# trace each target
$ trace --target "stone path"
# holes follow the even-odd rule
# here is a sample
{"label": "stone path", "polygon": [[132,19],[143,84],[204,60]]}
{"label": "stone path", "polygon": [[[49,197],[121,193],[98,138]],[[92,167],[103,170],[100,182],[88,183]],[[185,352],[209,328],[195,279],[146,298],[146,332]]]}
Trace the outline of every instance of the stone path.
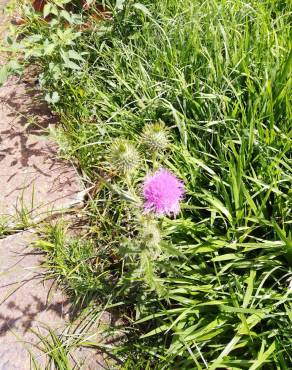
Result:
{"label": "stone path", "polygon": [[72,166],[57,159],[57,147],[45,137],[45,130],[51,125],[57,125],[58,121],[49,111],[46,105],[40,101],[39,93],[28,83],[20,81],[16,78],[10,78],[8,82],[0,88],[0,215],[13,215],[16,211],[20,212],[25,211],[32,217],[41,217],[49,211],[55,209],[67,208],[79,201],[78,197],[82,188],[76,172]]}
{"label": "stone path", "polygon": [[[43,271],[40,266],[43,256],[28,246],[37,238],[34,230],[28,230],[0,240],[0,370],[27,370],[34,369],[31,365],[31,353],[41,369],[45,369],[46,361],[46,356],[35,347],[39,341],[33,330],[47,336],[46,326],[58,333],[62,331],[65,327],[70,314],[70,305],[67,297],[54,287],[53,281],[43,281]],[[84,365],[80,369],[87,370],[98,370],[105,369],[102,356],[91,350],[79,348],[72,353],[72,370],[76,363]]]}
{"label": "stone path", "polygon": [[[58,120],[41,100],[40,95],[32,84],[16,78],[10,78],[8,82],[0,88],[0,225],[3,218],[13,221],[16,214],[26,213],[36,221],[58,211],[65,210],[80,203],[83,193],[82,184],[74,168],[69,164],[58,159],[56,145],[47,138],[46,131],[50,125],[58,125]],[[28,370],[33,368],[30,361],[29,350],[36,357],[41,369],[45,367],[45,358],[35,347],[38,341],[32,330],[41,331],[44,324],[58,331],[66,325],[70,308],[68,300],[60,291],[52,289],[52,281],[42,281],[42,270],[40,266],[43,256],[37,253],[31,246],[36,237],[35,230],[27,230],[22,232],[0,239],[0,370]],[[91,351],[91,359],[83,368],[87,370],[102,369],[97,356],[93,357]],[[8,0],[0,0],[0,29],[3,28],[3,20],[2,9]]]}
{"label": "stone path", "polygon": [[34,348],[32,344],[37,344],[37,337],[32,333],[31,329],[38,329],[43,323],[57,330],[63,326],[67,317],[69,308],[69,301],[58,291],[53,291],[51,296],[47,295],[53,282],[48,282],[44,283],[41,278],[41,272],[40,264],[42,256],[34,254],[28,247],[35,237],[32,231],[25,232],[10,236],[0,241],[0,358],[0,370],[23,370],[30,369],[30,358],[28,350],[32,352],[40,364],[44,365],[44,356]]}

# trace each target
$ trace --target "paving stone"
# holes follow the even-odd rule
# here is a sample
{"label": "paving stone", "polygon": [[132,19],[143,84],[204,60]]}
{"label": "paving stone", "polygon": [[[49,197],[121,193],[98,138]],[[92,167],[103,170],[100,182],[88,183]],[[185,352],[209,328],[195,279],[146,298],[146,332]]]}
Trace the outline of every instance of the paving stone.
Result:
{"label": "paving stone", "polygon": [[36,253],[34,249],[28,246],[35,240],[35,234],[30,231],[25,231],[0,240],[0,347],[0,370],[27,370],[31,368],[29,350],[35,355],[41,365],[44,363],[44,356],[36,350],[33,345],[38,344],[38,339],[30,330],[42,330],[42,324],[47,325],[56,330],[60,329],[64,326],[69,313],[69,303],[67,298],[59,291],[52,289],[52,281],[43,281],[42,276],[42,270],[40,266],[41,259],[41,255]]}
{"label": "paving stone", "polygon": [[9,0],[0,0],[0,13],[1,11],[0,16],[1,14],[0,19],[0,25],[5,22],[4,11],[5,6],[9,3]]}
{"label": "paving stone", "polygon": [[[54,288],[53,281],[43,280],[44,272],[40,265],[44,257],[33,248],[32,244],[36,238],[36,233],[32,230],[19,233],[0,240],[0,370],[32,370],[30,351],[34,356],[41,368],[45,368],[46,356],[35,347],[40,341],[31,330],[46,334],[45,326],[53,329],[55,333],[60,333],[69,322],[70,310],[70,304],[68,298],[60,291]],[[72,353],[72,368],[77,364],[83,364],[82,369],[87,370],[98,370],[105,369],[102,355],[93,350],[83,348],[79,348]],[[93,331],[90,338],[94,339]],[[108,321],[109,317],[103,319]]]}
{"label": "paving stone", "polygon": [[69,164],[58,159],[56,145],[45,136],[46,130],[50,125],[58,125],[57,117],[52,114],[45,103],[41,101],[40,96],[35,87],[16,78],[10,78],[8,82],[0,88],[0,215],[12,215],[19,211],[26,209],[34,217],[41,217],[48,211],[67,208],[79,202],[82,191],[82,185],[74,168]]}
{"label": "paving stone", "polygon": [[[11,77],[0,89],[0,215],[15,215],[17,211],[28,211],[33,218],[43,218],[47,212],[66,209],[81,202],[83,186],[75,170],[72,165],[58,159],[57,146],[48,138],[46,134],[50,125],[59,125],[57,117],[51,113],[33,81],[26,76],[21,79],[16,77]],[[8,1],[0,0],[0,29],[2,38],[8,22],[3,10]],[[1,53],[0,58],[0,65],[4,63],[5,56]]]}

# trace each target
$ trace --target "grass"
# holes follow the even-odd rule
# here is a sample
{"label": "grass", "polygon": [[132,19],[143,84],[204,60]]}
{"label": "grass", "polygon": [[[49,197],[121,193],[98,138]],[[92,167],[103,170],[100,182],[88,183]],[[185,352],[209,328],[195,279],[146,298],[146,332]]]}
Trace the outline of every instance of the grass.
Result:
{"label": "grass", "polygon": [[[268,0],[254,1],[144,0],[143,4],[130,1],[105,3],[112,10],[112,19],[94,23],[89,12],[73,17],[69,12],[71,28],[65,27],[66,12],[58,15],[53,23],[45,23],[41,17],[25,7],[26,22],[17,32],[22,32],[22,40],[11,44],[15,53],[22,52],[25,60],[41,65],[40,83],[48,100],[61,117],[62,128],[57,128],[55,136],[59,141],[62,155],[76,161],[90,192],[86,208],[86,231],[80,240],[67,237],[60,227],[48,229],[47,240],[39,244],[47,253],[50,270],[72,297],[77,306],[90,307],[98,311],[105,301],[118,308],[125,325],[123,343],[109,349],[123,361],[122,369],[291,369],[292,357],[291,327],[292,315],[291,292],[288,287],[292,273],[291,202],[291,9],[289,2]],[[141,184],[147,173],[161,166],[166,167],[184,181],[186,193],[178,218],[164,217],[156,220],[143,214],[141,210]],[[137,170],[126,176],[112,162],[111,144],[117,138],[127,140],[139,150],[140,162]],[[142,133],[144,126],[158,121],[166,123],[170,144],[165,152],[151,153],[144,145]],[[159,232],[159,240],[154,246],[144,240],[145,232],[150,229]],[[79,26],[83,21],[90,23],[90,28]]]}

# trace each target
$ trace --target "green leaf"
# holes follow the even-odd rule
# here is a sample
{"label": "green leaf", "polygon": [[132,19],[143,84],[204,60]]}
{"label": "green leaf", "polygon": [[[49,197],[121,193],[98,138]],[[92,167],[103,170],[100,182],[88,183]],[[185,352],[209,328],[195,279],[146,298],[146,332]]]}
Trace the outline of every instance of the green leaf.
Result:
{"label": "green leaf", "polygon": [[274,341],[270,346],[264,353],[260,353],[257,360],[254,363],[249,369],[250,370],[255,370],[261,368],[266,362],[276,349],[276,342]]}
{"label": "green leaf", "polygon": [[247,308],[251,299],[253,291],[255,276],[256,278],[256,271],[252,270],[251,269],[249,278],[247,280],[247,287],[246,292],[244,298],[243,304],[243,308]]}
{"label": "green leaf", "polygon": [[55,44],[51,43],[46,43],[48,44],[44,44],[44,55],[51,55],[53,52],[55,48]]}
{"label": "green leaf", "polygon": [[61,10],[60,15],[63,18],[70,24],[72,23],[72,18],[69,12],[65,10]]}
{"label": "green leaf", "polygon": [[7,79],[9,75],[9,69],[7,65],[3,65],[0,69],[0,85],[1,85],[6,82]]}
{"label": "green leaf", "polygon": [[48,93],[45,95],[45,99],[48,103],[53,104],[57,103],[60,99],[60,97],[58,93],[59,92],[54,91],[52,94]]}
{"label": "green leaf", "polygon": [[121,10],[123,10],[125,2],[125,0],[116,0],[116,9]]}
{"label": "green leaf", "polygon": [[53,5],[54,4],[48,3],[46,4],[45,5],[43,9],[43,15],[45,19],[49,14],[51,14],[52,9]]}
{"label": "green leaf", "polygon": [[79,54],[81,53],[77,53],[75,50],[71,49],[73,50],[69,50],[68,53],[68,57],[71,59],[79,60],[80,61],[84,61],[84,58]]}
{"label": "green leaf", "polygon": [[151,14],[147,7],[144,5],[140,3],[137,3],[133,4],[133,6],[134,8],[139,10],[143,12],[145,15],[150,16],[151,16]]}
{"label": "green leaf", "polygon": [[205,196],[204,197],[207,202],[221,213],[225,215],[231,224],[232,224],[232,217],[230,213],[226,207],[222,204],[222,202],[213,195],[205,191],[203,191]]}
{"label": "green leaf", "polygon": [[4,84],[7,81],[8,77],[16,73],[18,74],[21,72],[22,72],[23,67],[19,64],[17,60],[12,59],[12,60],[0,67],[0,86]]}
{"label": "green leaf", "polygon": [[75,70],[79,70],[82,68],[74,62],[68,59],[67,58],[64,62],[63,66],[70,69]]}
{"label": "green leaf", "polygon": [[166,324],[162,325],[161,326],[156,328],[145,334],[140,337],[142,340],[142,338],[146,338],[151,336],[156,335],[167,330],[170,327]]}
{"label": "green leaf", "polygon": [[231,260],[237,260],[238,258],[238,256],[236,254],[230,253],[229,254],[225,254],[220,256],[217,256],[211,259],[212,262],[217,262]]}
{"label": "green leaf", "polygon": [[221,305],[220,308],[223,312],[239,313],[248,314],[258,314],[263,312],[262,310],[250,309],[246,308],[234,307],[225,305]]}

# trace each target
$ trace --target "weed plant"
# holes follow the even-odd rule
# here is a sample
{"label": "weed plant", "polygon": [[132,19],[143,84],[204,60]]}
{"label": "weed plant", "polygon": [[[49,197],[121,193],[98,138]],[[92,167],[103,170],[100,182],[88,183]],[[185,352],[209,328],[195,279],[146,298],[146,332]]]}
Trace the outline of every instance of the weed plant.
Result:
{"label": "weed plant", "polygon": [[[21,32],[22,40],[10,42],[15,53],[23,52],[24,60],[41,66],[40,85],[47,99],[60,116],[62,127],[57,129],[55,137],[59,138],[62,154],[77,161],[90,193],[86,208],[89,230],[85,243],[56,238],[56,230],[51,230],[48,242],[43,243],[53,272],[79,303],[110,301],[119,306],[126,323],[124,344],[113,350],[124,362],[124,369],[286,369],[292,369],[292,305],[291,162],[291,2],[277,0],[209,0],[145,0],[141,3],[128,0],[104,3],[112,12],[112,19],[90,22],[92,12],[73,14],[64,9],[52,15],[52,22],[47,22],[27,6],[22,7],[27,21],[17,32]],[[147,215],[143,212],[142,184],[146,176],[161,167],[166,168],[183,181],[186,192],[178,217]]]}

